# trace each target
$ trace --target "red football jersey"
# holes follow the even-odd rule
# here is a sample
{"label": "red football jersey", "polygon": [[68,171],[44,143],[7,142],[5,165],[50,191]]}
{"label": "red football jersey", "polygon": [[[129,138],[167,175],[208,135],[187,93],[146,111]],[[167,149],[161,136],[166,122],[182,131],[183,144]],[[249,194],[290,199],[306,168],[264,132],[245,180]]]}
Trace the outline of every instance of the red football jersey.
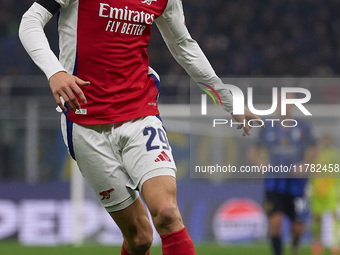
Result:
{"label": "red football jersey", "polygon": [[[88,100],[88,104],[80,106],[83,108],[75,113],[70,112],[69,117],[72,121],[82,124],[100,124],[123,121],[149,115],[159,114],[156,100],[159,82],[156,74],[148,76],[149,64],[147,50],[151,33],[151,25],[155,21],[160,32],[172,55],[197,84],[209,84],[220,96],[223,108],[229,113],[233,112],[233,97],[230,91],[216,74],[196,41],[192,39],[186,27],[182,4],[182,0],[45,0],[38,0],[23,16],[19,31],[20,38],[25,48],[35,62],[44,72],[48,79],[58,72],[63,71],[71,73],[91,82],[90,86],[82,88]],[[58,60],[50,48],[43,30],[44,26],[59,9],[59,35],[60,55]]]}
{"label": "red football jersey", "polygon": [[[70,0],[70,4],[61,10],[59,18],[59,30],[61,45],[60,59],[63,64],[67,66],[67,54],[72,54],[72,47],[75,51],[74,70],[73,74],[86,81],[90,81],[91,85],[82,88],[87,100],[87,105],[81,105],[82,110],[75,112],[69,111],[68,117],[71,121],[81,124],[101,124],[128,120],[149,115],[158,115],[157,101],[158,89],[156,85],[157,80],[153,75],[148,76],[149,61],[147,52],[153,21],[160,16],[166,7],[168,0],[103,0],[99,1],[89,0],[79,0],[76,5]],[[73,24],[75,12],[77,13],[77,25]],[[75,26],[76,32],[69,31],[71,26]],[[76,37],[76,42],[72,37]],[[70,44],[65,43],[69,40]],[[76,47],[71,45],[75,43]]]}

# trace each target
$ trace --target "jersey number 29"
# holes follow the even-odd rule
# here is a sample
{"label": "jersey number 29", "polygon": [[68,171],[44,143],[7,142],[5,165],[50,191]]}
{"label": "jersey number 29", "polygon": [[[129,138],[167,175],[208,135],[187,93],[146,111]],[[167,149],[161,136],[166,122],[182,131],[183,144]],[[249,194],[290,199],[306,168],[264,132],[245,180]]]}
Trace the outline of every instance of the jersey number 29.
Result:
{"label": "jersey number 29", "polygon": [[[146,127],[143,132],[144,137],[145,136],[149,136],[149,138],[146,144],[147,151],[158,149],[162,146],[162,149],[169,150],[170,148],[166,135],[166,134],[163,129],[159,128],[156,130],[155,128],[151,127]],[[162,144],[161,146],[156,144],[154,146],[153,143],[155,138],[158,133],[159,139]]]}

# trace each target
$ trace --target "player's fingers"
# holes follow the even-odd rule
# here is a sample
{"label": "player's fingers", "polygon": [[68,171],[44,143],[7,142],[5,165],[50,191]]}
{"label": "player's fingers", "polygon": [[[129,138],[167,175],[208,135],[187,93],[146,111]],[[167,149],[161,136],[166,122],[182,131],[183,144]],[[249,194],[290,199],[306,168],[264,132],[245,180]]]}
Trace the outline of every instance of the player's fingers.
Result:
{"label": "player's fingers", "polygon": [[255,123],[255,122],[259,124],[259,127],[260,125],[263,129],[265,127],[264,123],[261,119],[260,117],[259,117],[255,114],[251,112],[247,109],[245,109],[245,116],[247,121],[250,121],[250,125],[254,125],[252,124]]}
{"label": "player's fingers", "polygon": [[[85,104],[87,103],[87,100],[84,93],[83,92],[78,86],[74,86],[76,87],[73,89],[76,94],[77,94],[81,101]],[[90,82],[88,81],[84,81],[81,79],[77,77],[76,78],[76,84],[80,86],[86,86],[90,85]]]}
{"label": "player's fingers", "polygon": [[87,100],[84,93],[83,92],[76,84],[73,88],[73,91],[77,94],[81,101],[85,104],[87,103]]}
{"label": "player's fingers", "polygon": [[82,86],[86,86],[90,85],[90,81],[85,81],[75,76],[76,81],[75,79],[77,85]]}
{"label": "player's fingers", "polygon": [[[257,116],[252,120],[256,121],[256,124],[257,122],[260,127],[261,125],[261,128],[265,128],[264,120],[263,122],[262,119]],[[253,124],[253,121],[252,122]]]}
{"label": "player's fingers", "polygon": [[72,109],[73,111],[73,105],[76,109],[80,109],[80,105],[74,93],[73,92],[74,88],[78,87],[75,85],[69,87],[66,87],[63,92],[67,95],[64,99],[67,104],[68,105],[72,105],[71,111]]}
{"label": "player's fingers", "polygon": [[71,104],[73,104],[76,109],[74,111],[77,109],[80,109],[81,107],[79,103],[77,98],[76,97],[73,92],[69,92],[67,93],[69,98],[71,102]]}
{"label": "player's fingers", "polygon": [[[77,104],[78,103],[79,108],[80,107],[78,102],[77,101],[73,93],[74,92],[69,92],[67,93],[62,91],[61,93],[60,91],[60,96],[64,98],[65,102],[70,109],[75,112],[77,108],[76,107],[73,102],[74,102],[74,97]],[[73,94],[73,99],[72,97]]]}
{"label": "player's fingers", "polygon": [[59,95],[57,94],[53,94],[53,95],[58,106],[65,112],[67,112],[67,110],[65,106],[63,104],[61,100]]}
{"label": "player's fingers", "polygon": [[257,123],[262,127],[260,128],[265,128],[265,124],[264,121],[260,120],[257,121]]}
{"label": "player's fingers", "polygon": [[252,114],[252,124],[255,120],[263,129],[265,127],[264,123],[261,118],[256,115],[257,114]]}
{"label": "player's fingers", "polygon": [[249,137],[251,128],[251,127],[247,125],[249,124],[244,124],[246,125],[243,127],[243,134],[241,135],[245,136],[248,135]]}

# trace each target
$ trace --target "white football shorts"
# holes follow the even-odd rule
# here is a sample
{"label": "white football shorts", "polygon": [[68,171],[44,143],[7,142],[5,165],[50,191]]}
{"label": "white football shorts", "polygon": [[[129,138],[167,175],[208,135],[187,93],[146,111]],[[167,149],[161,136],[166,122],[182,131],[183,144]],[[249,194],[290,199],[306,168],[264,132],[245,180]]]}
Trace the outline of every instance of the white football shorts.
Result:
{"label": "white football shorts", "polygon": [[75,158],[82,174],[102,204],[108,212],[119,211],[129,206],[137,199],[142,188],[143,183],[147,180],[157,176],[162,176],[166,175],[175,177],[176,173],[176,167],[168,141],[166,133],[161,121],[157,116],[149,116],[116,124],[86,125],[79,125],[68,120],[62,113],[61,126],[64,141],[68,148],[70,155]]}

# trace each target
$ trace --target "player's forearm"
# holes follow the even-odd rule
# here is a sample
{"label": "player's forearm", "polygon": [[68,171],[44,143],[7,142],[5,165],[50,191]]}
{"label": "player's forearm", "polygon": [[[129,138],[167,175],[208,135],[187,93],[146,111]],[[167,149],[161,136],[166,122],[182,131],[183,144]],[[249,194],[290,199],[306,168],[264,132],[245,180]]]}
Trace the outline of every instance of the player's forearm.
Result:
{"label": "player's forearm", "polygon": [[50,48],[49,44],[43,29],[46,24],[51,18],[52,14],[48,12],[45,8],[35,2],[28,11],[23,15],[19,29],[19,36],[22,43],[24,47],[32,59],[43,72],[44,72],[48,79],[54,74],[61,71],[66,71]]}
{"label": "player's forearm", "polygon": [[176,60],[198,84],[203,83],[208,85],[215,89],[221,98],[225,110],[232,113],[232,104],[233,100],[230,92],[218,77],[204,54],[195,40],[192,39],[185,25],[185,20],[183,12],[183,8],[180,0],[169,0],[167,7],[161,16],[157,19],[155,21],[171,53]]}
{"label": "player's forearm", "polygon": [[[168,47],[173,56],[176,60],[186,71],[195,82],[199,85],[202,83],[210,86],[215,89],[221,98],[222,103],[224,109],[230,113],[232,113],[232,105],[233,99],[229,89],[225,88],[225,84],[221,80],[216,74],[206,57],[195,40],[194,40],[189,36],[185,39],[178,43],[171,43],[167,42]],[[203,84],[203,88],[207,89]]]}

